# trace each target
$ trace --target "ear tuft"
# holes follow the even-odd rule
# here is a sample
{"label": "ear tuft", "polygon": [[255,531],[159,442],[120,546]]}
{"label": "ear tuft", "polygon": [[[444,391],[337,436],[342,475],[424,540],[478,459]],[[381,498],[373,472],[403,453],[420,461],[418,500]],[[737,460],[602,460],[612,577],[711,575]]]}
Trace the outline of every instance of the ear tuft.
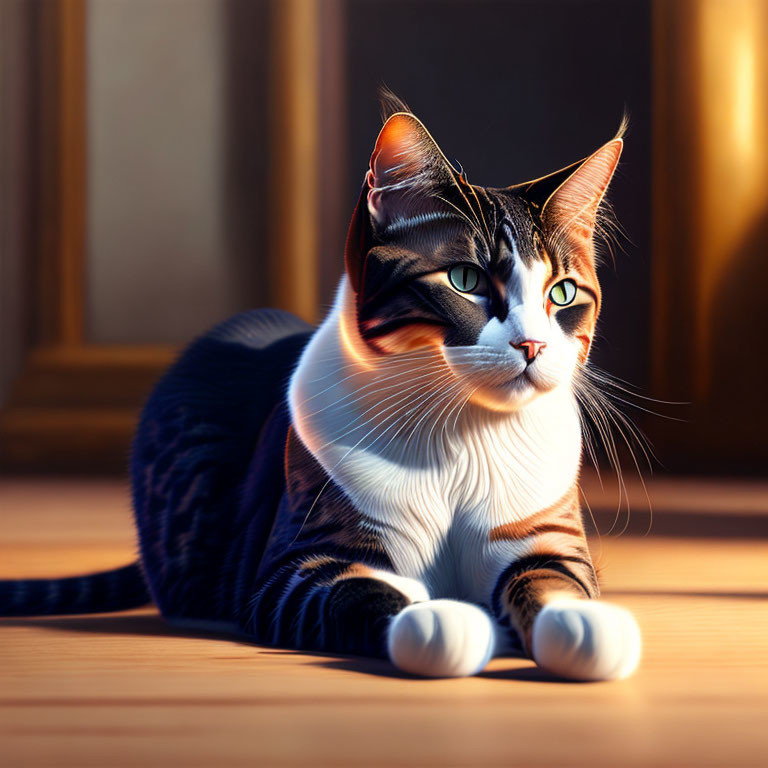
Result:
{"label": "ear tuft", "polygon": [[625,107],[619,127],[613,139],[623,139],[626,135],[629,129],[630,119],[629,113]]}
{"label": "ear tuft", "polygon": [[379,87],[379,98],[382,123],[386,122],[389,118],[398,113],[404,113],[413,114],[408,105],[401,99],[390,89],[385,84]]}

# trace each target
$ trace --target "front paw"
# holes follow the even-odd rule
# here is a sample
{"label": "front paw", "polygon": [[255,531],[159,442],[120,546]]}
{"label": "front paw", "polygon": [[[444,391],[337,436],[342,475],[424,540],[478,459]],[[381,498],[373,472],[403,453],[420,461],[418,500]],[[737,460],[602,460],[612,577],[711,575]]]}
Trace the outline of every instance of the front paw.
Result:
{"label": "front paw", "polygon": [[593,681],[625,678],[632,674],[638,666],[641,653],[641,638],[639,628],[632,614],[624,608],[598,601],[559,599],[546,604],[535,619],[532,636],[533,657],[538,665],[555,674],[572,679]]}
{"label": "front paw", "polygon": [[419,675],[433,677],[457,677],[475,674],[484,668],[493,654],[495,643],[495,631],[490,617],[480,608],[469,603],[451,600],[432,600],[408,606],[393,618],[389,628],[387,642],[390,659],[401,670]]}

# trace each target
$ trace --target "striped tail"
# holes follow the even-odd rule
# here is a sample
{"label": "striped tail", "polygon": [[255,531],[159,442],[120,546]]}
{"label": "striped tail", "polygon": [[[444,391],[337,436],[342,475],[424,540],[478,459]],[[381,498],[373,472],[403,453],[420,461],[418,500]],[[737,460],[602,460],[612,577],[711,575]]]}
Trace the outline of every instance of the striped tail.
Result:
{"label": "striped tail", "polygon": [[0,580],[0,617],[97,613],[119,611],[146,605],[152,601],[140,566],[137,562],[117,569],[87,575],[56,579]]}

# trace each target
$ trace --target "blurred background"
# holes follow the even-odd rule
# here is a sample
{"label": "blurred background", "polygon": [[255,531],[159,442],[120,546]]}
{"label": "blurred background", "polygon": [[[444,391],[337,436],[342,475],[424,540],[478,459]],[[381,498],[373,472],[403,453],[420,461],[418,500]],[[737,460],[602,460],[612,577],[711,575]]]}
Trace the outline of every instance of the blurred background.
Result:
{"label": "blurred background", "polygon": [[385,83],[411,105],[451,159],[460,162],[477,185],[504,186],[540,176],[584,157],[614,135],[625,109],[631,118],[623,162],[613,183],[610,200],[626,233],[614,262],[603,267],[604,307],[593,362],[649,397],[686,403],[672,406],[630,399],[663,415],[624,408],[648,434],[666,472],[765,475],[768,426],[768,314],[762,304],[768,273],[768,2],[748,0],[185,0],[0,0],[0,195],[0,465],[6,472],[122,472],[138,408],[155,379],[180,346],[215,322],[248,307],[279,306],[316,322],[323,317],[342,271],[344,235],[380,124],[377,88]]}

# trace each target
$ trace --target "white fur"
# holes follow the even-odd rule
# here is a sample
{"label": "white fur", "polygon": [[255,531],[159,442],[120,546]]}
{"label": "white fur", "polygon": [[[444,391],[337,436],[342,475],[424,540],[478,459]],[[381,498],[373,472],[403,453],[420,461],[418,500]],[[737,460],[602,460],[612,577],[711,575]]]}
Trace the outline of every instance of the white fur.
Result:
{"label": "white fur", "polygon": [[[524,267],[517,254],[506,321],[490,320],[476,348],[424,349],[408,356],[381,356],[371,351],[358,335],[354,294],[346,278],[342,280],[333,309],[306,348],[289,387],[289,405],[298,436],[362,514],[362,525],[375,528],[393,565],[396,577],[410,580],[402,590],[412,601],[441,598],[409,606],[393,621],[389,634],[390,656],[399,668],[425,675],[473,674],[484,666],[496,646],[488,615],[478,607],[457,600],[488,605],[499,575],[509,563],[531,551],[531,540],[490,542],[491,528],[523,519],[557,502],[576,482],[581,458],[581,431],[577,406],[570,385],[579,347],[543,310],[544,266]],[[598,656],[613,647],[601,641],[592,651],[568,656],[578,675],[616,675],[633,666],[627,654],[604,664]],[[521,352],[510,345],[518,336],[547,342],[547,347],[530,367],[522,385],[515,377],[525,368]],[[569,648],[547,622],[540,626],[540,662],[555,670],[552,648]],[[617,636],[620,619],[597,620],[601,608],[582,614],[607,638]]]}
{"label": "white fur", "polygon": [[580,426],[574,397],[566,386],[540,396],[523,409],[506,413],[492,412],[467,404],[457,425],[433,431],[431,441],[424,439],[435,421],[429,415],[415,432],[410,423],[398,435],[396,426],[379,438],[379,410],[383,401],[407,409],[416,400],[435,396],[409,392],[410,381],[421,374],[426,384],[445,373],[420,373],[416,363],[383,373],[370,366],[346,316],[353,311],[353,293],[344,280],[333,311],[307,347],[291,383],[289,395],[293,421],[299,436],[365,517],[367,524],[377,527],[397,574],[423,581],[432,597],[454,597],[487,604],[500,570],[527,551],[527,542],[489,541],[489,532],[493,527],[520,520],[556,502],[574,484],[580,464]]}
{"label": "white fur", "polygon": [[418,603],[428,601],[430,596],[424,584],[418,580],[397,575],[389,572],[378,570],[373,570],[370,576],[388,584],[396,589],[408,599],[410,603]]}
{"label": "white fur", "polygon": [[[511,341],[515,343],[530,339],[538,340],[547,342],[553,331],[541,299],[541,288],[547,271],[544,261],[537,261],[528,269],[516,252],[513,261],[517,279],[510,284],[507,298],[510,310],[503,322],[496,318],[492,318],[478,337],[478,344],[494,346],[506,351]],[[515,353],[522,358],[522,354],[519,350]]]}
{"label": "white fur", "polygon": [[387,642],[390,659],[401,670],[415,674],[432,677],[458,677],[476,674],[484,668],[493,655],[495,647],[495,630],[491,618],[481,609],[471,604],[452,600],[433,600],[428,602],[411,605],[400,612],[391,622],[388,634]]}
{"label": "white fur", "polygon": [[[511,391],[511,397],[515,398],[517,407],[524,407],[543,390],[551,390],[561,386],[567,388],[579,356],[579,344],[565,334],[553,317],[547,314],[544,292],[547,268],[543,261],[536,261],[529,267],[524,263],[515,249],[513,253],[513,278],[507,286],[508,313],[503,321],[496,317],[491,318],[478,337],[478,346],[495,351],[516,374],[525,370],[525,357],[523,351],[510,346],[528,340],[540,341],[546,345],[528,369],[529,381],[525,390],[515,386]],[[510,401],[510,388],[507,382],[502,381],[495,385],[490,382],[482,390],[487,401],[502,405]],[[469,375],[478,376],[474,370]],[[452,351],[448,349],[449,360]]]}
{"label": "white fur", "polygon": [[532,640],[534,661],[544,669],[566,678],[592,681],[599,680],[622,679],[632,674],[638,666],[641,655],[641,637],[637,622],[628,610],[608,603],[561,598],[548,603],[535,618]]}

